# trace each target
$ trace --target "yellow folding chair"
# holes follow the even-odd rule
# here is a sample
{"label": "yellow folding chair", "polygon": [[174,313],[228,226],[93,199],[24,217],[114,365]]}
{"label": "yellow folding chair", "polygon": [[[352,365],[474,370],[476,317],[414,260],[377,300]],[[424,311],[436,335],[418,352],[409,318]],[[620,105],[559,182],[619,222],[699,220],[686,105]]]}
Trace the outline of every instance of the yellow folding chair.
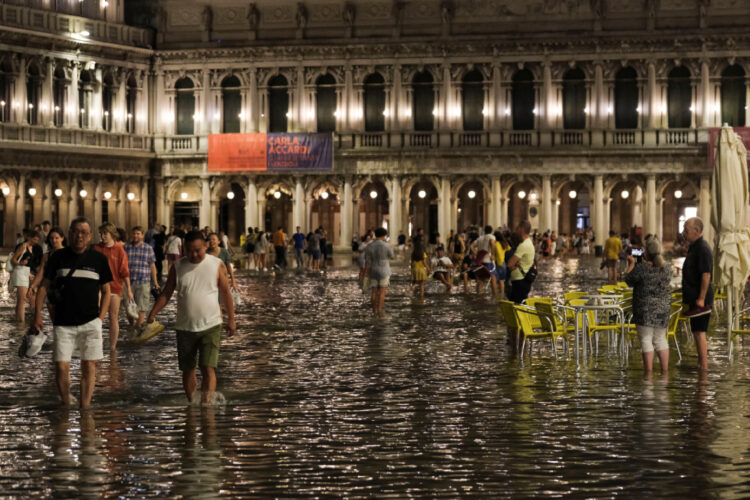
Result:
{"label": "yellow folding chair", "polygon": [[523,357],[525,346],[528,338],[530,346],[529,352],[531,355],[531,340],[535,338],[546,337],[550,338],[555,358],[557,359],[557,354],[555,346],[555,341],[561,334],[552,330],[548,330],[541,327],[536,329],[532,326],[531,317],[540,320],[538,313],[534,310],[529,309],[525,307],[516,305],[514,308],[520,329],[520,333],[522,337],[520,352],[521,360]]}

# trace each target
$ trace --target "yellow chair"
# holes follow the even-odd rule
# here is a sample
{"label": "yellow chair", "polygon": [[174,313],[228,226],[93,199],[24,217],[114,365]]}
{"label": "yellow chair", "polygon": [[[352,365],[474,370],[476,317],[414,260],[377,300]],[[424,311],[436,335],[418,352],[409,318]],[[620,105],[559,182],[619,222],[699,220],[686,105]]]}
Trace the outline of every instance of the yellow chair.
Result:
{"label": "yellow chair", "polygon": [[681,315],[682,308],[680,304],[674,304],[674,302],[671,306],[669,319],[666,337],[667,337],[667,343],[671,337],[674,341],[678,354],[679,361],[683,360],[682,359],[681,353],[677,338],[677,331],[679,323],[679,319]]}
{"label": "yellow chair", "polygon": [[516,335],[519,331],[519,326],[516,314],[514,308],[515,304],[513,302],[505,300],[498,301],[500,308],[510,334]]}
{"label": "yellow chair", "polygon": [[[545,337],[549,337],[551,341],[554,354],[557,360],[557,354],[555,346],[555,342],[557,338],[564,335],[564,333],[556,332],[552,330],[548,330],[543,328],[535,329],[532,325],[531,319],[534,318],[540,319],[538,314],[535,310],[531,310],[522,306],[515,306],[514,308],[520,329],[522,340],[520,350],[520,355],[522,360],[527,338],[530,343],[533,338]],[[531,344],[529,350],[531,353]]]}
{"label": "yellow chair", "polygon": [[556,311],[553,304],[542,302],[538,302],[535,307],[544,328],[553,332],[556,338],[563,337],[566,355],[568,351],[568,344],[567,333],[575,331],[575,326],[567,323],[566,317],[564,309]]}
{"label": "yellow chair", "polygon": [[[585,333],[589,340],[589,344],[593,353],[595,345],[598,352],[598,334],[601,332],[609,332],[618,333],[622,331],[624,326],[622,322],[612,322],[599,320],[600,315],[598,310],[586,310],[586,317],[587,320]],[[592,344],[594,336],[596,339],[596,343]],[[610,311],[606,311],[606,315],[610,315]]]}
{"label": "yellow chair", "polygon": [[618,286],[609,284],[610,285],[603,285],[601,288],[597,289],[598,292],[604,294],[611,294],[615,293],[618,289]]}
{"label": "yellow chair", "polygon": [[570,303],[571,300],[574,300],[579,299],[588,295],[588,292],[582,291],[576,291],[572,292],[565,292],[563,295],[564,301],[566,305]]}

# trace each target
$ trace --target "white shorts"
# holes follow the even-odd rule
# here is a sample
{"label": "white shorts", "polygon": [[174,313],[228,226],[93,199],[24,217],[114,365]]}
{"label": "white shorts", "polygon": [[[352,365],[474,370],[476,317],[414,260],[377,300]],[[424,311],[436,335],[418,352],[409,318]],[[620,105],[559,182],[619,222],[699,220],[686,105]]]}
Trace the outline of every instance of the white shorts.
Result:
{"label": "white shorts", "polygon": [[28,288],[30,284],[30,268],[27,266],[16,266],[11,273],[9,283],[8,285],[11,292],[15,292],[14,288],[19,287],[24,287]]}
{"label": "white shorts", "polygon": [[89,322],[78,326],[55,326],[54,329],[55,338],[54,343],[54,361],[59,362],[70,362],[75,348],[78,347],[80,351],[80,359],[90,361],[103,359],[102,321],[97,317]]}
{"label": "white shorts", "polygon": [[368,285],[370,289],[377,288],[388,288],[390,283],[390,277],[387,277],[381,280],[377,280],[370,278],[369,281]]}

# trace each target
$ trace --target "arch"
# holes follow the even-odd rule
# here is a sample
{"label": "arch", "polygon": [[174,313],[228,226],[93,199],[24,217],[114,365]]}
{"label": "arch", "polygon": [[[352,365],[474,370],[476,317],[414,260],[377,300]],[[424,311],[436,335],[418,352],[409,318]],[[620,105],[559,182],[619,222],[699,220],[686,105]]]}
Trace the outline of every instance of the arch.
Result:
{"label": "arch", "polygon": [[320,179],[310,185],[310,188],[307,195],[311,198],[318,198],[322,192],[327,191],[329,194],[339,196],[342,191],[342,185],[334,179],[324,178],[325,179]]}
{"label": "arch", "polygon": [[[436,185],[431,179],[423,178],[413,184],[407,194],[409,205],[408,211],[411,234],[420,228],[424,230],[430,244],[435,244],[438,231],[438,190]],[[420,196],[423,192],[424,196]]]}
{"label": "arch", "polygon": [[609,228],[617,234],[628,233],[634,224],[634,208],[638,204],[634,195],[637,188],[645,183],[638,182],[638,177],[621,178],[613,180],[608,186],[605,186],[605,192],[610,201],[609,218]]}
{"label": "arch", "polygon": [[287,132],[288,128],[289,103],[288,82],[287,78],[281,74],[277,74],[269,79],[268,84],[268,98],[269,120],[268,128],[269,132]]}
{"label": "arch", "polygon": [[591,197],[592,189],[589,183],[582,179],[567,179],[555,188],[554,195],[556,202],[558,217],[557,226],[559,234],[573,234],[579,229],[583,229],[591,226]]}
{"label": "arch", "polygon": [[485,96],[484,87],[484,75],[478,69],[474,69],[465,73],[461,81],[461,93],[462,111],[463,127],[465,131],[480,131],[484,129],[484,116],[486,113],[484,107]]}
{"label": "arch", "polygon": [[722,123],[726,123],[731,126],[746,126],[746,110],[747,102],[745,77],[746,79],[746,71],[738,64],[728,65],[722,72],[721,77],[721,107]]}
{"label": "arch", "polygon": [[131,133],[135,132],[135,122],[138,93],[138,83],[135,75],[131,74],[126,81],[126,94],[125,98],[126,110],[125,123],[127,132]]}
{"label": "arch", "polygon": [[456,202],[456,230],[461,230],[473,225],[478,227],[482,227],[486,224],[487,218],[487,210],[490,190],[486,184],[482,179],[474,178],[465,179],[457,188],[455,196]]}
{"label": "arch", "polygon": [[41,98],[42,80],[41,72],[37,62],[33,61],[28,65],[26,86],[27,90],[26,96],[27,100],[27,120],[30,125],[35,125],[38,123],[40,99]]}
{"label": "arch", "polygon": [[316,103],[316,119],[318,132],[334,132],[336,128],[337,106],[336,80],[334,76],[329,73],[319,75],[315,81]]}
{"label": "arch", "polygon": [[532,201],[538,200],[541,191],[537,185],[528,178],[520,179],[508,186],[506,198],[508,203],[507,221],[509,228],[515,228],[521,221],[526,219],[530,221],[534,218],[530,211]]}
{"label": "arch", "polygon": [[576,67],[567,71],[563,76],[563,128],[580,130],[586,128],[586,119],[585,112],[587,97],[586,95],[585,74],[580,68]]}
{"label": "arch", "polygon": [[367,76],[363,83],[364,126],[366,132],[381,132],[385,130],[385,115],[386,109],[385,80],[380,73],[374,72]]}
{"label": "arch", "polygon": [[415,73],[412,79],[412,105],[413,125],[415,131],[430,131],[434,130],[434,123],[435,115],[434,111],[435,105],[435,98],[434,79],[431,73],[427,70]]}
{"label": "arch", "polygon": [[688,177],[668,178],[662,185],[657,187],[658,198],[661,202],[661,221],[661,234],[662,242],[669,243],[677,240],[685,221],[696,214],[699,201],[699,187]]}
{"label": "arch", "polygon": [[0,103],[0,122],[6,122],[10,120],[11,98],[12,82],[13,84],[12,66],[10,61],[3,59],[0,63]]}
{"label": "arch", "polygon": [[176,135],[190,135],[194,134],[195,122],[195,105],[196,101],[194,91],[195,86],[193,81],[188,77],[183,77],[175,82],[176,100],[175,98],[176,116]]}
{"label": "arch", "polygon": [[113,110],[115,90],[115,81],[111,72],[107,72],[102,79],[102,128],[107,131],[111,131],[113,118]]}
{"label": "arch", "polygon": [[627,65],[616,72],[615,77],[614,94],[615,104],[614,102],[615,128],[620,129],[634,129],[638,127],[638,115],[639,99],[637,81],[637,73],[635,69]]}
{"label": "arch", "polygon": [[512,111],[512,118],[513,130],[533,130],[535,126],[535,99],[534,78],[532,72],[528,69],[520,69],[512,77],[511,89]]}
{"label": "arch", "polygon": [[691,75],[689,69],[684,66],[675,66],[669,73],[667,78],[668,82],[667,94],[668,108],[668,128],[689,128],[691,124],[692,110],[691,112],[692,100],[692,90],[690,80]]}
{"label": "arch", "polygon": [[222,118],[222,133],[239,133],[241,130],[242,108],[241,82],[237,76],[233,75],[227,75],[221,82]]}

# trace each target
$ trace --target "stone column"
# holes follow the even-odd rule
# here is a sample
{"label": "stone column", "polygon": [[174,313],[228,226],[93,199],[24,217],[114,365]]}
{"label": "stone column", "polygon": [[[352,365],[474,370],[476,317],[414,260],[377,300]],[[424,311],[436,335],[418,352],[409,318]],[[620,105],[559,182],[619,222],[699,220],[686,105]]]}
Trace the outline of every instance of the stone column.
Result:
{"label": "stone column", "polygon": [[127,209],[127,180],[121,178],[117,193],[116,219],[114,222],[116,225],[124,227],[126,223]]}
{"label": "stone column", "polygon": [[400,182],[397,177],[393,177],[390,182],[389,189],[389,231],[392,245],[396,243],[398,235],[402,231],[401,222],[401,195]]}
{"label": "stone column", "polygon": [[438,116],[442,117],[442,125],[440,128],[443,130],[450,130],[452,127],[452,122],[450,110],[453,103],[451,97],[451,70],[450,63],[445,62],[442,67],[443,73],[443,102],[437,104],[442,106],[442,113]]}
{"label": "stone column", "polygon": [[[69,188],[64,196],[67,196],[67,224],[68,228],[73,219],[80,215],[84,215],[78,213],[79,186],[79,182],[75,179],[70,179]],[[92,227],[92,232],[94,229]]]}
{"label": "stone column", "polygon": [[648,100],[648,128],[653,129],[659,128],[660,123],[659,100],[659,92],[656,80],[656,70],[654,61],[649,61],[648,66]]}
{"label": "stone column", "polygon": [[199,216],[199,224],[201,228],[210,225],[210,204],[211,198],[210,191],[209,178],[204,177],[200,179],[201,191],[201,198]]}
{"label": "stone column", "polygon": [[542,183],[542,215],[540,223],[540,231],[544,232],[545,231],[552,228],[552,206],[554,202],[552,199],[551,188],[551,179],[549,175],[543,176]]}
{"label": "stone column", "polygon": [[699,197],[698,216],[704,221],[704,239],[712,246],[714,246],[714,232],[711,223],[711,178],[708,176],[703,176],[700,178],[699,193]]}
{"label": "stone column", "polygon": [[41,219],[37,222],[41,222],[43,220],[52,220],[52,213],[51,206],[53,194],[52,191],[52,179],[49,177],[45,177],[43,180],[42,191],[40,194],[41,200]]}
{"label": "stone column", "polygon": [[[102,205],[101,200],[103,199],[102,186],[101,179],[97,179],[94,184],[94,192],[92,193],[93,207],[93,224],[97,227],[102,224]],[[124,224],[121,220],[119,224]]]}
{"label": "stone column", "polygon": [[79,72],[80,67],[78,63],[72,62],[70,64],[71,68],[70,73],[71,77],[70,82],[67,88],[67,104],[65,107],[65,111],[64,122],[67,127],[78,127],[79,122],[78,118],[80,113],[80,108],[78,96]]}
{"label": "stone column", "polygon": [[353,126],[352,114],[354,110],[353,105],[354,94],[352,68],[350,64],[346,64],[345,69],[344,87],[343,106],[341,111],[344,115],[343,124],[343,128],[346,132],[352,130]]}
{"label": "stone column", "polygon": [[144,227],[146,232],[151,225],[151,221],[148,220],[148,210],[149,206],[148,204],[149,200],[148,191],[148,180],[142,179],[140,186],[139,200],[140,206],[140,220],[136,222]]}
{"label": "stone column", "polygon": [[[296,131],[301,132],[305,131],[309,120],[305,106],[305,88],[304,67],[302,62],[299,62],[297,69],[297,81],[295,111],[292,115],[296,114],[296,122],[293,116],[290,131]],[[304,219],[304,214],[302,214],[302,219]]]}
{"label": "stone column", "polygon": [[711,127],[713,123],[713,103],[711,91],[709,62],[705,59],[701,61],[701,69],[700,82],[699,86],[701,99],[701,119],[700,121],[701,127],[706,128]]}
{"label": "stone column", "polygon": [[22,174],[19,178],[15,195],[16,215],[16,227],[18,233],[25,227],[25,208],[26,184],[26,176]]}
{"label": "stone column", "polygon": [[[15,122],[21,124],[27,123],[28,110],[27,87],[27,75],[28,61],[25,57],[20,57],[19,72],[15,80],[16,84],[14,90],[14,94],[9,105],[13,106],[11,110],[15,115]],[[23,229],[23,223],[19,228]]]}
{"label": "stone column", "polygon": [[352,186],[350,178],[346,178],[344,181],[343,196],[340,207],[341,217],[341,240],[340,244],[342,249],[348,249],[352,238],[352,205]]}
{"label": "stone column", "polygon": [[392,124],[393,122],[392,130],[401,130],[404,126],[404,118],[402,115],[402,98],[401,75],[401,68],[400,64],[394,64],[392,77],[393,79],[393,86],[391,94],[391,115],[393,118]]}
{"label": "stone column", "polygon": [[54,59],[48,58],[45,59],[46,67],[46,71],[42,87],[41,94],[42,112],[39,116],[39,123],[50,128],[54,126],[54,105],[55,107],[53,96],[53,82],[55,67]]}
{"label": "stone column", "polygon": [[154,111],[154,129],[157,135],[167,135],[168,131],[168,122],[165,118],[165,116],[168,112],[168,101],[165,94],[165,87],[164,72],[158,68],[155,72],[155,80]]}
{"label": "stone column", "polygon": [[257,189],[255,183],[254,178],[248,176],[245,191],[245,226],[243,229],[243,233],[247,227],[258,225],[257,224]]}
{"label": "stone column", "polygon": [[154,179],[155,187],[155,213],[156,221],[154,222],[164,225],[171,226],[171,221],[168,220],[168,203],[166,199],[164,182],[162,178],[158,177]]}
{"label": "stone column", "polygon": [[555,103],[552,83],[551,66],[548,60],[543,63],[543,91],[542,102],[539,109],[544,115],[540,121],[540,128],[545,129],[554,128],[554,111]]}
{"label": "stone column", "polygon": [[442,238],[449,233],[451,217],[451,204],[450,179],[446,177],[441,177],[440,181],[438,197],[438,231]]}
{"label": "stone column", "polygon": [[508,207],[509,201],[507,197],[501,195],[499,199],[500,209],[501,225],[508,226],[511,231],[515,229],[515,228],[510,227],[510,222],[508,219]]}
{"label": "stone column", "polygon": [[211,199],[209,205],[210,206],[209,211],[209,224],[208,224],[212,231],[219,231],[218,223],[219,217],[219,200]]}
{"label": "stone column", "polygon": [[256,71],[254,67],[251,67],[248,71],[249,86],[248,93],[249,112],[248,113],[248,132],[258,133],[260,114]]}
{"label": "stone column", "polygon": [[293,229],[297,226],[307,227],[304,223],[305,217],[305,196],[304,189],[300,180],[298,178],[295,185],[295,190],[293,198],[293,213],[292,222],[293,228],[287,230]]}
{"label": "stone column", "polygon": [[559,207],[558,200],[552,200],[552,222],[551,224],[552,230],[559,233]]}
{"label": "stone column", "polygon": [[255,221],[255,225],[260,228],[261,232],[265,230],[265,217],[266,201],[265,197],[261,197],[259,196],[257,200],[257,220]]}
{"label": "stone column", "polygon": [[[149,103],[151,99],[151,91],[145,75],[140,71],[137,80],[138,87],[136,99],[134,122],[134,131],[138,134],[145,135],[149,133]],[[128,111],[124,111],[125,118]]]}
{"label": "stone column", "polygon": [[595,105],[589,111],[594,115],[591,119],[592,128],[606,128],[607,111],[606,94],[604,87],[603,74],[603,69],[601,63],[597,62],[594,66],[594,101]]}
{"label": "stone column", "polygon": [[204,135],[210,133],[210,126],[212,119],[209,106],[210,106],[211,93],[210,84],[210,70],[204,69],[202,73],[202,84],[203,88],[199,94],[198,106],[196,110],[199,116],[200,121],[195,129],[196,135]]}
{"label": "stone column", "polygon": [[656,185],[656,179],[654,175],[650,175],[647,179],[646,190],[646,227],[644,227],[644,233],[647,234],[649,233],[656,234],[657,230],[657,220]]}
{"label": "stone column", "polygon": [[488,223],[497,228],[505,222],[502,215],[502,200],[501,181],[500,177],[495,177],[491,179],[490,211]]}
{"label": "stone column", "polygon": [[97,64],[96,68],[94,70],[94,77],[92,97],[89,115],[89,127],[95,130],[102,130],[103,120],[103,93],[102,86],[103,88],[102,71],[101,66]]}
{"label": "stone column", "polygon": [[503,92],[501,86],[501,72],[499,63],[495,62],[493,65],[492,78],[490,90],[490,104],[489,109],[490,113],[489,118],[489,129],[494,130],[500,128],[500,117],[503,116],[504,110]]}
{"label": "stone column", "polygon": [[603,237],[604,225],[605,227],[604,221],[605,213],[604,215],[603,190],[603,175],[596,175],[594,179],[594,204],[593,223],[592,225],[595,232],[595,245],[603,245],[606,238]]}

